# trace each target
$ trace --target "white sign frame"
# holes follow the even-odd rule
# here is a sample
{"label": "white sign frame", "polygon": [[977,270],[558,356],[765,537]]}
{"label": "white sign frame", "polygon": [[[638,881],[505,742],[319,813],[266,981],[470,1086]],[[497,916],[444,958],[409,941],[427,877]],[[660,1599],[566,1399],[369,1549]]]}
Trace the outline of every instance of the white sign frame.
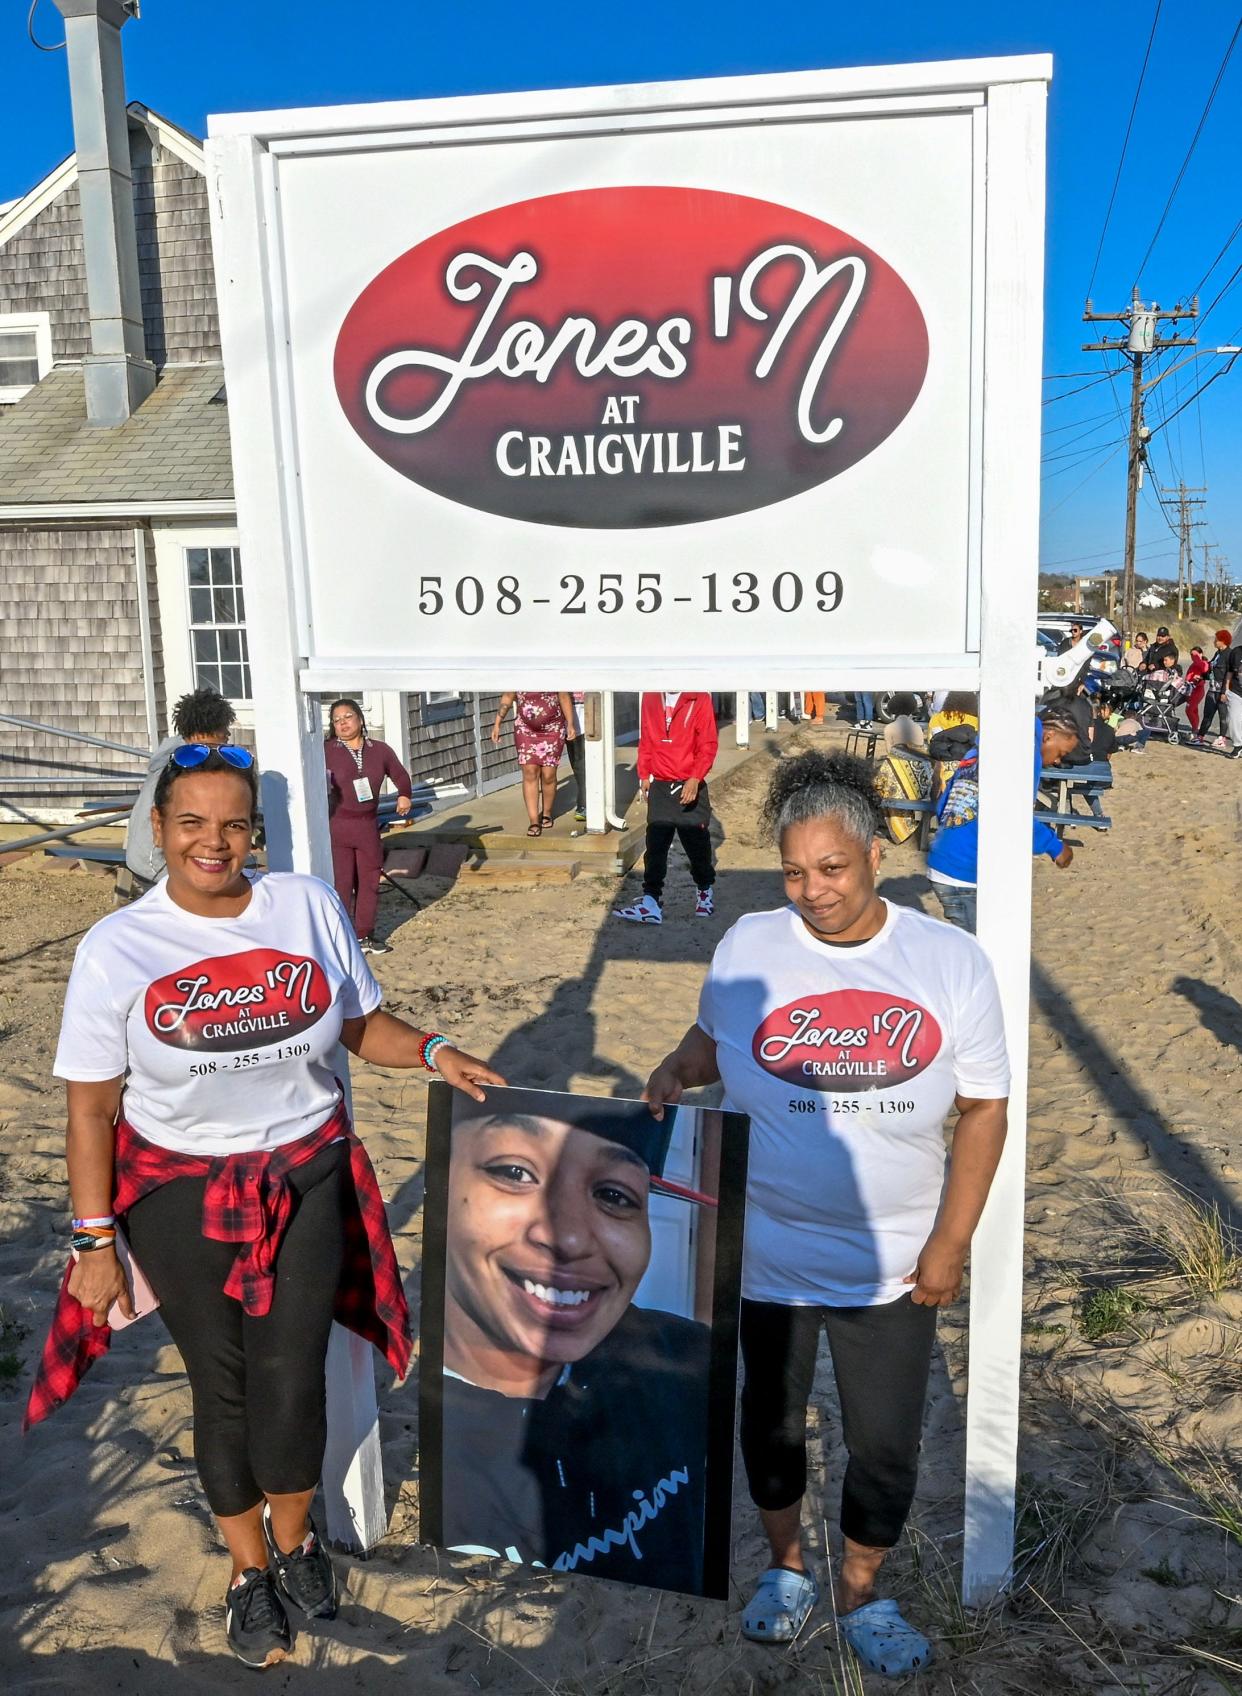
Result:
{"label": "white sign frame", "polygon": [[[288,342],[277,230],[276,160],[301,152],[400,148],[471,125],[478,136],[517,136],[525,125],[568,135],[608,126],[619,133],[694,115],[702,124],[816,119],[905,111],[970,110],[975,135],[973,191],[983,227],[975,251],[973,425],[979,475],[971,509],[977,613],[960,654],[921,655],[913,630],[903,651],[865,656],[792,655],[780,665],[742,652],[705,666],[692,641],[676,660],[653,666],[638,657],[595,668],[594,688],[727,687],[743,676],[768,688],[801,688],[813,674],[832,688],[965,688],[981,693],[981,797],[978,937],[993,961],[1004,1005],[1013,1075],[1008,1146],[973,1247],[963,1590],[968,1602],[982,1602],[1003,1587],[1011,1572],[1017,1456],[1030,953],[1032,752],[1029,735],[1035,692],[1032,631],[1036,609],[1046,94],[1052,59],[1026,56],[212,117],[206,157],[240,529],[246,562],[249,636],[270,865],[331,875],[320,727],[311,694],[343,688],[495,687],[497,670],[422,656],[417,675],[378,662],[325,666],[307,652],[303,545],[299,530],[297,424],[284,352]],[[328,1489],[335,1533],[369,1547],[384,1531],[373,1385],[362,1351],[335,1350],[335,1408],[348,1372],[354,1465]],[[564,660],[533,666],[516,656],[504,686],[563,684]],[[359,563],[344,591],[365,595],[364,568]]]}

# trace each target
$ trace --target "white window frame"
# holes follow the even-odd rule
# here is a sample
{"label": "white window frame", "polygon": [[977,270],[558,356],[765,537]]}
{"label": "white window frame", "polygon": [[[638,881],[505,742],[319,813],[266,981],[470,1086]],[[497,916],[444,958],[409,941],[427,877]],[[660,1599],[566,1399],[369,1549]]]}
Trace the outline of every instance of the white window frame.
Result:
{"label": "white window frame", "polygon": [[194,637],[197,630],[238,630],[242,635],[247,658],[234,662],[216,662],[221,666],[227,663],[236,663],[251,674],[251,694],[247,696],[225,696],[237,707],[251,707],[253,702],[253,671],[250,659],[246,620],[244,616],[235,622],[223,623],[211,622],[205,624],[194,620],[192,588],[189,577],[189,552],[205,550],[208,554],[208,569],[210,574],[210,554],[212,550],[231,552],[235,557],[236,582],[233,586],[244,594],[244,582],[240,543],[236,538],[230,541],[218,540],[209,542],[197,541],[183,543],[181,551],[181,565],[186,611],[186,624],[190,654],[191,688],[201,687],[198,676]]}
{"label": "white window frame", "polygon": [[35,384],[0,385],[0,405],[14,404],[19,401],[49,373],[53,363],[50,314],[44,311],[24,313],[0,313],[0,342],[6,332],[34,332],[36,339],[36,355],[38,374]]}
{"label": "white window frame", "polygon": [[467,708],[465,698],[460,691],[423,691],[421,695],[422,703],[422,721],[426,724],[436,724],[465,716]]}

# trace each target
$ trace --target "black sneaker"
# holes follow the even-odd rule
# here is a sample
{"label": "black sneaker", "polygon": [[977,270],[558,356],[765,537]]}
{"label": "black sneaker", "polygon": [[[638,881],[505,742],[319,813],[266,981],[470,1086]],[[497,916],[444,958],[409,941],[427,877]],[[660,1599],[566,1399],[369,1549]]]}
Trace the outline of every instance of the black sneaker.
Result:
{"label": "black sneaker", "polygon": [[226,1636],[230,1648],[236,1657],[249,1667],[263,1669],[284,1660],[292,1645],[292,1636],[286,1612],[278,1594],[273,1574],[267,1569],[250,1568],[245,1570],[241,1582],[230,1587],[225,1599]]}
{"label": "black sneaker", "polygon": [[386,954],[393,951],[390,944],[371,935],[360,938],[360,946],[363,954]]}
{"label": "black sneaker", "polygon": [[291,1602],[309,1617],[332,1619],[337,1612],[337,1585],[333,1567],[312,1519],[309,1537],[289,1555],[278,1549],[272,1533],[269,1508],[265,1503],[263,1515],[264,1531],[280,1588]]}

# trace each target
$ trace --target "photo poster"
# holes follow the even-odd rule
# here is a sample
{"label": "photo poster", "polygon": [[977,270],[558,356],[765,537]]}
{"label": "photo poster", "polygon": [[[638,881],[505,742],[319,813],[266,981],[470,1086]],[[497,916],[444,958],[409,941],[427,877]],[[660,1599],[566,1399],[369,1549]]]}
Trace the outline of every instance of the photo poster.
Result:
{"label": "photo poster", "polygon": [[420,1540],[457,1552],[724,1600],[728,1593],[739,1315],[749,1121],[746,1116],[697,1106],[668,1107],[659,1122],[643,1102],[538,1090],[489,1087],[483,1105],[439,1082],[429,1090],[420,1333]]}

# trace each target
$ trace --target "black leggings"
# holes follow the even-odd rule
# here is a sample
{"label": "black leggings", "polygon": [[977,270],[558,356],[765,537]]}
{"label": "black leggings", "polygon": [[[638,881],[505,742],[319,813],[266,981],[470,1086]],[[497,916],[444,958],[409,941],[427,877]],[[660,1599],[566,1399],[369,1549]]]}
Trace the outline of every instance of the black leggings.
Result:
{"label": "black leggings", "polygon": [[643,891],[657,900],[661,899],[667,870],[668,855],[674,835],[679,837],[688,859],[692,876],[699,891],[710,889],[714,884],[715,872],[709,827],[702,825],[679,825],[649,821],[646,828]]}
{"label": "black leggings", "polygon": [[289,1173],[295,1207],[278,1254],[273,1302],[268,1315],[251,1318],[224,1288],[238,1245],[205,1239],[201,1230],[205,1179],[183,1178],[172,1180],[135,1204],[128,1215],[128,1234],[135,1256],[159,1298],[164,1321],[185,1362],[193,1397],[195,1458],[207,1501],[215,1515],[229,1518],[254,1508],[266,1494],[296,1493],[313,1488],[319,1480],[325,1444],[325,1360],[343,1254],[342,1187],[349,1145],[341,1140]]}
{"label": "black leggings", "polygon": [[845,1308],[797,1306],[742,1300],[741,1343],[745,1372],[741,1409],[741,1446],[752,1498],[759,1508],[773,1511],[799,1502],[806,1488],[806,1413],[813,1380],[821,1321],[827,1334],[841,1407],[848,1460],[843,1484],[841,1530],[850,1540],[874,1548],[890,1548],[898,1541],[914,1496],[924,1407],[938,1310],[903,1297],[879,1306]]}

